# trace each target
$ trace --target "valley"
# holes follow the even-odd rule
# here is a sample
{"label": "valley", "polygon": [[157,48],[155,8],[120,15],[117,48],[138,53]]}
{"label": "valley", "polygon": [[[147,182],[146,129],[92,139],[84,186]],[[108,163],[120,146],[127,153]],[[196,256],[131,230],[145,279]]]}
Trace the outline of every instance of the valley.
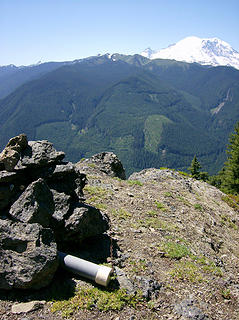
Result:
{"label": "valley", "polygon": [[[68,156],[68,160],[75,162],[99,152],[112,151],[123,161],[128,176],[135,171],[150,167],[167,167],[186,171],[195,153],[206,172],[214,174],[220,170],[226,158],[225,150],[229,135],[239,117],[239,71],[230,67],[213,67],[162,59],[151,60],[139,55],[128,56],[119,54],[109,55],[107,54],[58,65],[39,65],[34,80],[24,82],[26,75],[22,78],[23,83],[16,90],[9,88],[12,92],[0,101],[0,146],[2,150],[9,138],[23,132],[32,140],[45,139],[52,141],[57,149],[63,150]],[[0,80],[4,81],[4,74]]]}

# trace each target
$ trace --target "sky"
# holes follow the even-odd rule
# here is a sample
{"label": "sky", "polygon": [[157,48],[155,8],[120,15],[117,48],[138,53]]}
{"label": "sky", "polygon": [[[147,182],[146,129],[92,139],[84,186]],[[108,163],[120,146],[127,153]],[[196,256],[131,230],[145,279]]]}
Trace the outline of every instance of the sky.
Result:
{"label": "sky", "polygon": [[239,0],[120,0],[116,1],[110,0],[0,0],[0,65],[27,65],[50,61],[68,61],[106,53],[116,53],[131,54],[140,53],[148,47],[157,50],[164,48],[188,36],[197,36],[203,38],[217,37],[229,43],[233,48],[239,52]]}

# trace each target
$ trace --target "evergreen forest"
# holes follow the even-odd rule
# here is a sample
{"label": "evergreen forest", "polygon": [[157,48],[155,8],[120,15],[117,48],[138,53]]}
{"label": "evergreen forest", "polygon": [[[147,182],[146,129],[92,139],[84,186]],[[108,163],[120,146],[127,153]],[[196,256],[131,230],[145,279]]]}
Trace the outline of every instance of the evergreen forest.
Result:
{"label": "evergreen forest", "polygon": [[46,139],[54,143],[55,148],[66,153],[69,161],[75,162],[99,152],[112,151],[119,157],[126,169],[127,174],[150,167],[167,167],[190,172],[189,167],[195,156],[201,167],[211,175],[215,175],[222,169],[227,158],[226,152],[228,140],[239,118],[239,71],[230,67],[213,67],[161,59],[151,60],[138,55],[130,56],[116,54],[93,57],[69,63],[56,63],[44,64],[32,69],[0,70],[0,87],[5,89],[0,92],[0,148],[3,149],[9,139],[20,133],[26,133],[29,140],[39,140]]}

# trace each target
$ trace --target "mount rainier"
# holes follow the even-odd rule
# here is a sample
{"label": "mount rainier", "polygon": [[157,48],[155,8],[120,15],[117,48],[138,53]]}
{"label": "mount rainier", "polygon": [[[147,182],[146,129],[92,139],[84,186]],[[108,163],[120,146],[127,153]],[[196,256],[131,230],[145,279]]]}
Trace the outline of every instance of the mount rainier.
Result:
{"label": "mount rainier", "polygon": [[148,48],[141,53],[141,55],[150,59],[173,59],[179,61],[183,61],[191,63],[198,63],[204,65],[221,66],[231,66],[239,70],[239,53],[231,47],[228,43],[217,38],[210,38],[204,39],[194,36],[190,36],[192,37],[187,37],[180,41],[164,49],[157,51],[152,50]]}

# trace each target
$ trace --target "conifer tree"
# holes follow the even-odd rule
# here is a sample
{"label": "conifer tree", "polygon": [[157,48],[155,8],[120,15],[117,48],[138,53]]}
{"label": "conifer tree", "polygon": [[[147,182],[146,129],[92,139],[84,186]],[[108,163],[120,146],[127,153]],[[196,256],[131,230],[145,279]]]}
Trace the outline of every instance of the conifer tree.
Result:
{"label": "conifer tree", "polygon": [[188,169],[190,170],[192,177],[196,179],[200,179],[200,170],[201,166],[196,157],[196,155],[195,155],[191,163],[191,165]]}
{"label": "conifer tree", "polygon": [[206,172],[200,172],[201,166],[198,160],[197,159],[196,155],[195,155],[191,163],[191,166],[187,169],[191,171],[190,172],[193,178],[197,179],[198,180],[208,181],[209,177],[209,174]]}
{"label": "conifer tree", "polygon": [[230,144],[228,145],[227,150],[228,158],[224,166],[224,171],[222,181],[222,186],[225,190],[226,191],[234,194],[239,193],[239,123],[238,121],[235,127],[235,132],[230,135],[229,142]]}

